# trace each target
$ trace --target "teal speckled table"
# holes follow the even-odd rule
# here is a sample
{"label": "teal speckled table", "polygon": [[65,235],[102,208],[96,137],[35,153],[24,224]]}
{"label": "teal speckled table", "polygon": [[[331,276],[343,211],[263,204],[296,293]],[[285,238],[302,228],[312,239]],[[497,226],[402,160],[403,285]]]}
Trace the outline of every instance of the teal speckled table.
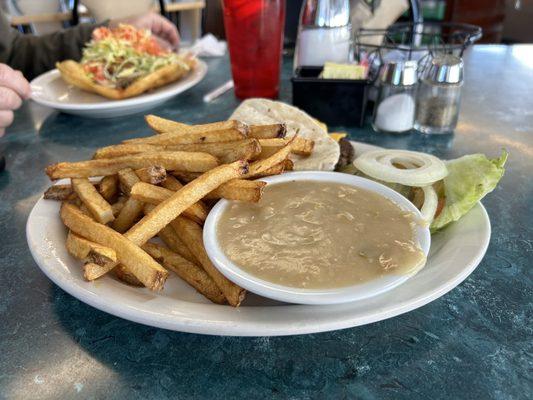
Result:
{"label": "teal speckled table", "polygon": [[[59,289],[42,274],[30,255],[25,238],[25,223],[32,206],[49,183],[42,169],[51,162],[89,158],[95,148],[144,134],[146,129],[141,115],[105,120],[91,120],[57,113],[29,104],[17,112],[15,123],[0,141],[0,149],[7,157],[7,170],[0,174],[0,399],[165,399],[265,399],[524,399],[532,397],[532,294],[533,220],[531,211],[533,192],[533,46],[477,46],[467,55],[464,94],[459,126],[454,136],[426,137],[417,134],[390,136],[373,133],[369,127],[348,130],[353,139],[391,147],[415,149],[449,158],[480,151],[495,157],[503,146],[511,152],[506,175],[498,188],[483,201],[491,217],[493,231],[489,251],[475,272],[457,288],[430,304],[402,316],[366,326],[322,334],[268,338],[242,338],[193,335],[157,329],[122,320],[89,307]],[[201,102],[203,94],[230,78],[227,58],[208,61],[210,73],[200,85],[155,109],[153,113],[191,123],[225,119],[239,102],[229,93],[207,105]],[[280,99],[290,101],[290,60],[285,61]]]}

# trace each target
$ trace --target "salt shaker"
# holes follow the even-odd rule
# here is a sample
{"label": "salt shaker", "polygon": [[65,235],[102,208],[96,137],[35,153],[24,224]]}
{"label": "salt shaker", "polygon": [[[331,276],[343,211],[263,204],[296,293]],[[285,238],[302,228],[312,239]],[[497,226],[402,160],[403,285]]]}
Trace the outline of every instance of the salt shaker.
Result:
{"label": "salt shaker", "polygon": [[375,104],[373,120],[373,128],[377,131],[392,133],[400,133],[410,131],[413,127],[414,123],[416,90],[417,86],[417,62],[413,60],[405,61],[390,62],[382,66],[380,74],[379,85],[379,92]]}
{"label": "salt shaker", "polygon": [[295,55],[294,66],[322,66],[327,61],[345,63],[349,61],[351,44],[350,5],[349,0],[304,0],[301,11]]}
{"label": "salt shaker", "polygon": [[417,98],[417,108],[415,120],[415,129],[423,133],[430,134],[443,134],[453,132],[457,124],[463,80],[463,63],[460,57],[449,54],[435,57],[422,78],[418,89]]}

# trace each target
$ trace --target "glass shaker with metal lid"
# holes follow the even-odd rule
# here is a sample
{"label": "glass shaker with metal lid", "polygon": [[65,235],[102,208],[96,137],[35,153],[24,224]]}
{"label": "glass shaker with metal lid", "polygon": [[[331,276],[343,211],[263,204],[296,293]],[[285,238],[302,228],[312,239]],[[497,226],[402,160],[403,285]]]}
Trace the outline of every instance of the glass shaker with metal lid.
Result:
{"label": "glass shaker with metal lid", "polygon": [[449,54],[435,57],[424,74],[418,89],[417,98],[417,108],[415,120],[415,129],[423,133],[430,134],[443,134],[453,132],[457,124],[459,112],[461,93],[461,89],[463,82],[463,63],[460,57]]}
{"label": "glass shaker with metal lid", "polygon": [[413,60],[405,61],[389,62],[382,67],[379,82],[379,90],[378,97],[375,104],[373,120],[373,128],[377,131],[393,133],[398,133],[410,131],[413,127],[415,111],[415,101],[417,82],[417,62]]}
{"label": "glass shaker with metal lid", "polygon": [[349,0],[304,0],[301,11],[295,54],[294,67],[305,66],[322,66],[326,61],[345,63],[349,61],[350,57],[351,39],[350,6]]}

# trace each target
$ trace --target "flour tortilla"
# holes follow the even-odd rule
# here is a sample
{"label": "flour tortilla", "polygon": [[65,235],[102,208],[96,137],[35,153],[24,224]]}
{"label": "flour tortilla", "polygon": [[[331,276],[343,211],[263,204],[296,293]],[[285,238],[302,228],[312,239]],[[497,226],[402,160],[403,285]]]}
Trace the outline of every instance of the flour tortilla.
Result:
{"label": "flour tortilla", "polygon": [[294,163],[294,170],[322,170],[329,171],[333,170],[340,156],[340,151],[338,143],[328,136],[327,131],[320,126],[314,119],[304,112],[297,108],[281,102],[263,99],[248,99],[242,103],[234,112],[230,118],[250,124],[262,124],[285,123],[287,127],[287,137],[291,137],[298,133],[298,136],[307,139],[313,140],[315,144],[313,152],[311,156],[307,157],[293,155],[289,156]]}

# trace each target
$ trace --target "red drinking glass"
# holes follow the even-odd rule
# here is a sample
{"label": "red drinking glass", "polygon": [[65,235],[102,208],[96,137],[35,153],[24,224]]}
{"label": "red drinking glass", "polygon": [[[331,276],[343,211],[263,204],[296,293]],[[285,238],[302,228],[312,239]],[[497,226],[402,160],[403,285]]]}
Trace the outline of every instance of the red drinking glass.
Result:
{"label": "red drinking glass", "polygon": [[233,80],[235,85],[235,95],[241,99],[255,97],[278,98],[285,15],[285,0],[222,0],[225,30],[229,48]]}

